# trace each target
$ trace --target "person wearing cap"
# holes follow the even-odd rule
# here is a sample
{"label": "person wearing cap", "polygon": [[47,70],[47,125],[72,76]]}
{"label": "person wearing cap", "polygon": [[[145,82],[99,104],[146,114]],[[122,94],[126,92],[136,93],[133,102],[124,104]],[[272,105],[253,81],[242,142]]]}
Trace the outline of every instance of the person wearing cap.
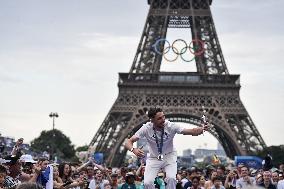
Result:
{"label": "person wearing cap", "polygon": [[109,176],[111,177],[110,184],[113,189],[117,189],[118,187],[118,174],[117,173],[113,173]]}
{"label": "person wearing cap", "polygon": [[27,174],[32,174],[33,172],[33,167],[36,162],[37,164],[37,161],[33,160],[32,156],[28,154],[24,154],[26,155],[22,155],[20,158],[21,163],[22,161],[22,171]]}
{"label": "person wearing cap", "polygon": [[134,142],[135,142],[142,138],[146,139],[149,152],[150,156],[147,157],[146,164],[144,182],[145,189],[154,189],[154,180],[159,170],[162,168],[165,170],[166,174],[165,180],[167,184],[167,188],[172,189],[176,189],[177,159],[177,153],[173,145],[173,139],[176,134],[191,135],[196,136],[201,134],[205,131],[209,129],[209,126],[206,124],[202,127],[190,129],[191,128],[184,128],[177,124],[169,121],[165,119],[165,116],[161,108],[151,108],[148,112],[148,116],[150,121],[145,124],[130,138],[126,140],[125,147],[139,158],[144,156],[144,153],[142,149],[133,147]]}
{"label": "person wearing cap", "polygon": [[156,177],[154,182],[155,186],[155,188],[161,189],[165,189],[165,187],[164,176],[165,176],[163,172],[161,170],[157,175],[157,177]]}
{"label": "person wearing cap", "polygon": [[20,183],[23,182],[28,181],[31,179],[31,175],[29,174],[24,173],[21,169],[22,169],[22,164],[20,160],[18,159],[21,157],[17,156],[9,155],[4,158],[6,161],[5,165],[7,166],[8,176],[7,174],[6,181],[9,186],[15,185],[12,187],[14,187]]}
{"label": "person wearing cap", "polygon": [[130,172],[126,173],[125,179],[125,183],[119,186],[118,189],[138,189],[138,186],[136,186],[135,181],[135,174],[133,172]]}

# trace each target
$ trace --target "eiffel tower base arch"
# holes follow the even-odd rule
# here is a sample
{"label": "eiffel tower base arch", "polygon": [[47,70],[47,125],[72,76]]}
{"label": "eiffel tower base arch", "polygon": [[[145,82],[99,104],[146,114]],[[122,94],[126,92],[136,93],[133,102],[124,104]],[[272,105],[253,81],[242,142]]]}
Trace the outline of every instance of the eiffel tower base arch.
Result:
{"label": "eiffel tower base arch", "polygon": [[181,72],[176,73],[172,72],[162,72],[155,74],[141,74],[119,73],[119,95],[99,130],[93,139],[90,145],[95,146],[95,151],[104,153],[105,159],[107,164],[113,166],[119,166],[122,164],[127,151],[123,146],[124,140],[134,134],[148,119],[146,113],[149,108],[155,106],[162,108],[167,118],[171,121],[188,123],[199,126],[201,125],[202,107],[203,105],[207,111],[207,116],[213,127],[209,132],[221,143],[228,157],[232,158],[236,155],[246,155],[258,150],[264,149],[265,145],[256,128],[241,101],[239,95],[240,86],[239,81],[239,75],[203,75],[195,73]]}

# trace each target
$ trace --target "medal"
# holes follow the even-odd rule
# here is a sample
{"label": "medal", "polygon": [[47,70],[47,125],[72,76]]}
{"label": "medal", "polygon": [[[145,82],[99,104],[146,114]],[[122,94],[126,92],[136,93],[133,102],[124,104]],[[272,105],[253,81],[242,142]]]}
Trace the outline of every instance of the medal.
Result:
{"label": "medal", "polygon": [[154,135],[156,142],[158,150],[159,156],[158,154],[157,158],[159,161],[163,161],[163,156],[162,152],[163,144],[164,130],[165,129],[162,129],[161,138],[160,144],[159,142],[157,134],[155,128],[154,129]]}
{"label": "medal", "polygon": [[157,158],[158,160],[162,161],[163,159],[163,155],[161,154],[159,154]]}

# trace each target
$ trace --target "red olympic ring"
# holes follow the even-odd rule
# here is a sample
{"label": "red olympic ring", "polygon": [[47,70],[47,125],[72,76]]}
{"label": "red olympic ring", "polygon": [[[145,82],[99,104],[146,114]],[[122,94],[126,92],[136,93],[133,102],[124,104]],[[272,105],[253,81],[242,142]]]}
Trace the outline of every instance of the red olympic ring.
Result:
{"label": "red olympic ring", "polygon": [[[204,53],[205,49],[204,46],[204,42],[201,40],[197,39],[193,39],[190,43],[189,46],[191,47],[192,44],[194,46],[191,48],[189,48],[190,52],[195,55],[198,56]],[[202,46],[201,47],[199,51],[196,52],[195,48],[195,44],[193,43],[196,43],[198,47]],[[198,44],[199,42],[200,46]],[[198,48],[196,49],[198,50]],[[193,48],[193,52],[192,50]]]}

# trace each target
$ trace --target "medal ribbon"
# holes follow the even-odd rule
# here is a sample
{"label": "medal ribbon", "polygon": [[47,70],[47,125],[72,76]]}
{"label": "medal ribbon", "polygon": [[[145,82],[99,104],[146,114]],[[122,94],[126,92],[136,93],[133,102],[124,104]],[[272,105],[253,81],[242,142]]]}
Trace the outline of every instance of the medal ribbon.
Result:
{"label": "medal ribbon", "polygon": [[161,154],[162,154],[163,143],[164,129],[163,127],[162,131],[160,145],[159,143],[157,135],[156,130],[157,129],[153,128],[154,132],[154,135],[156,142],[158,150],[158,153]]}

